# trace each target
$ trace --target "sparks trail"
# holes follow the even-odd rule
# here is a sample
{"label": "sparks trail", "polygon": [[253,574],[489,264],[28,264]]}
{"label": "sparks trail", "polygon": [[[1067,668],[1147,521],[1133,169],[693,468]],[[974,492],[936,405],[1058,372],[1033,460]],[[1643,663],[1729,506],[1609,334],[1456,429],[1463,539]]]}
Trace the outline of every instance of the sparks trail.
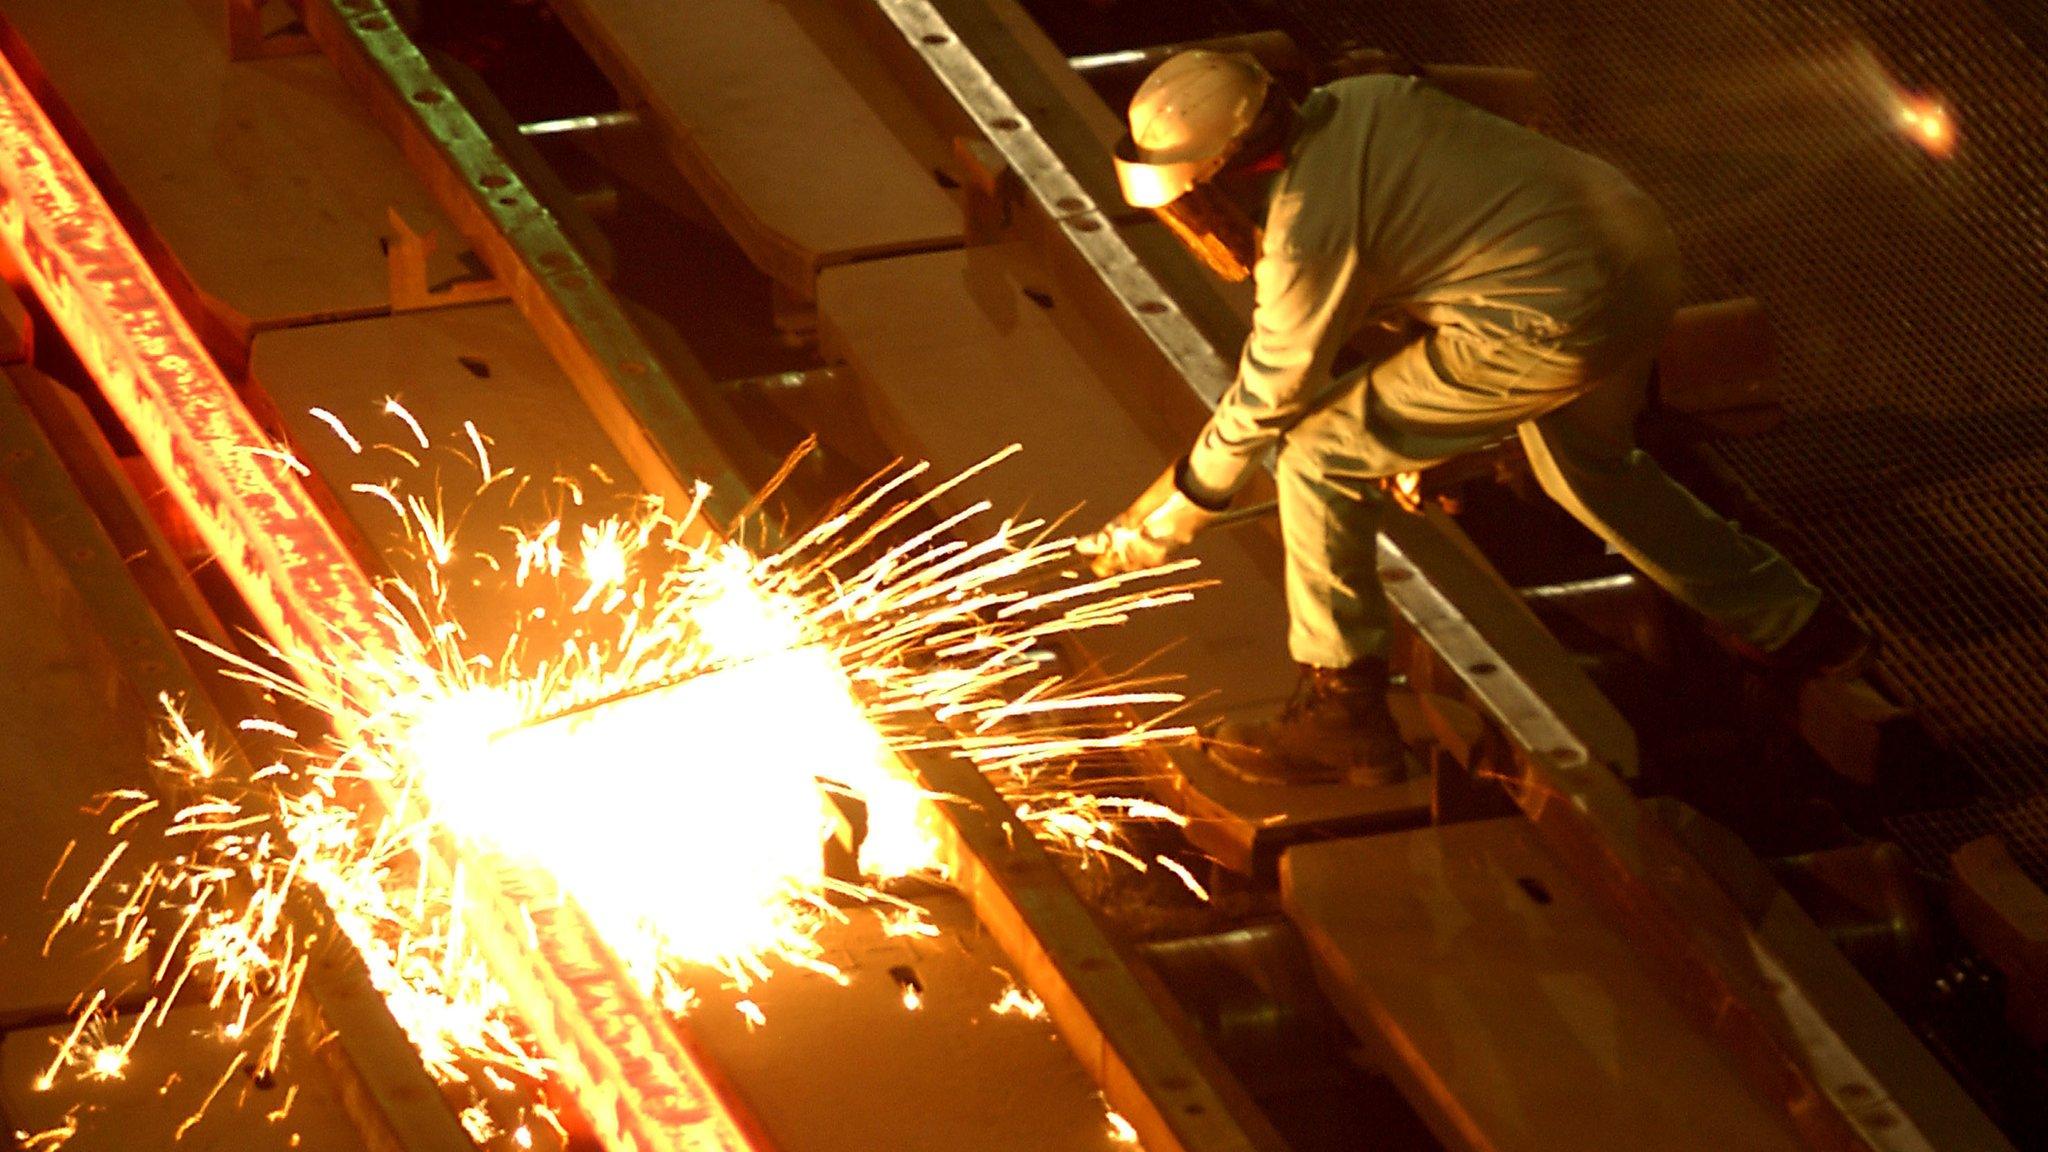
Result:
{"label": "sparks trail", "polygon": [[[677,1016],[698,1000],[693,984],[709,977],[743,991],[782,968],[850,980],[824,958],[819,932],[863,903],[898,933],[936,933],[915,904],[884,891],[887,880],[938,871],[933,804],[898,757],[911,750],[959,755],[985,772],[1027,825],[1062,849],[1148,866],[1119,843],[1120,822],[1178,819],[1155,803],[1102,794],[1076,777],[1087,762],[1188,733],[1165,720],[1182,699],[1156,682],[1062,674],[1048,646],[1193,594],[1186,562],[1157,575],[1082,580],[1069,537],[1040,520],[994,517],[986,500],[942,516],[935,505],[1016,453],[1015,446],[920,492],[927,465],[892,466],[784,544],[760,555],[704,529],[705,486],[677,513],[645,498],[605,500],[576,482],[501,485],[482,432],[465,421],[462,485],[512,503],[529,490],[557,504],[537,521],[499,523],[478,552],[447,505],[424,429],[395,398],[383,409],[426,454],[414,474],[352,489],[401,535],[417,571],[378,584],[376,646],[337,634],[325,651],[288,649],[252,636],[248,655],[187,636],[230,676],[325,722],[318,726],[252,716],[241,729],[284,742],[288,752],[242,779],[230,779],[213,745],[168,702],[161,760],[185,786],[175,802],[125,796],[109,827],[116,842],[59,918],[58,930],[94,925],[129,957],[152,956],[151,1005],[129,1021],[112,1017],[106,988],[86,1006],[47,1074],[118,1075],[135,1043],[189,989],[202,990],[239,1065],[266,1076],[281,1060],[287,1021],[318,940],[288,910],[309,896],[324,910],[319,931],[344,935],[432,1073],[445,1083],[534,1098],[549,1072],[496,981],[469,911],[475,899],[507,900],[529,934],[565,912],[587,920],[637,984]],[[858,880],[826,875],[822,844],[846,825],[841,800],[864,810]],[[525,1132],[528,1118],[553,1122],[539,1103],[502,1121],[465,1111],[471,1131]],[[507,863],[538,883],[487,896]],[[337,417],[316,414],[354,454],[363,446]]]}

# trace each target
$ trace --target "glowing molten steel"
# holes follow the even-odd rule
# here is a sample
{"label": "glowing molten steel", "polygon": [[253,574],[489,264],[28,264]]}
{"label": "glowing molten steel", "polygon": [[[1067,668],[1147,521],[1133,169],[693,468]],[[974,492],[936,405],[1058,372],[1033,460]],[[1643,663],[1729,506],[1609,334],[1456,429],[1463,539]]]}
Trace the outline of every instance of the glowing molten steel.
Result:
{"label": "glowing molten steel", "polygon": [[[1150,867],[1116,843],[1114,820],[1174,818],[1154,803],[1089,792],[1075,773],[1090,758],[1185,733],[1127,713],[1181,699],[1143,685],[1069,679],[1045,645],[1191,594],[1158,581],[1192,565],[1092,582],[1079,577],[1073,544],[1034,520],[977,527],[987,500],[941,518],[934,503],[1010,452],[917,493],[922,464],[890,471],[769,556],[706,537],[698,503],[674,516],[655,504],[586,524],[496,525],[514,538],[504,556],[472,551],[455,537],[436,476],[403,477],[353,490],[395,516],[420,564],[409,580],[368,581],[298,481],[302,466],[264,437],[11,72],[0,61],[0,178],[11,198],[1,217],[17,259],[269,633],[264,663],[198,641],[236,677],[320,714],[326,730],[303,737],[272,716],[241,723],[287,742],[285,757],[243,781],[224,780],[208,738],[170,712],[162,763],[185,782],[178,804],[132,790],[107,797],[111,836],[156,836],[171,858],[134,871],[122,838],[89,874],[52,931],[96,927],[130,960],[157,958],[145,1007],[117,1020],[110,1007],[134,988],[95,991],[41,1079],[120,1076],[144,1027],[162,1022],[187,985],[206,989],[238,1067],[275,1068],[311,951],[282,910],[311,888],[436,1077],[513,1093],[548,1078],[563,1086],[606,1146],[655,1152],[707,1152],[747,1146],[666,1018],[691,1007],[694,964],[741,988],[785,965],[847,981],[825,960],[817,932],[860,900],[896,934],[934,934],[917,907],[877,889],[880,880],[937,868],[934,810],[898,754],[933,749],[972,761],[1034,830],[1068,849]],[[527,1117],[553,1122],[545,1103],[530,1101],[509,1123],[475,1103],[460,1118],[476,1140],[531,1145]],[[514,478],[490,465],[487,435],[463,425],[481,493]],[[502,585],[479,618],[456,609],[449,588],[476,588],[489,573]],[[857,875],[826,871],[825,840],[858,847]],[[430,458],[428,434],[395,399],[384,410]],[[331,412],[314,412],[354,453],[363,445]],[[1044,1004],[1020,994],[997,1010],[1042,1014]],[[922,989],[904,985],[905,1007],[923,1005]],[[1157,859],[1200,894],[1184,867]]]}
{"label": "glowing molten steel", "polygon": [[[339,643],[363,653],[385,651],[399,642],[375,591],[293,473],[293,462],[272,442],[241,402],[12,67],[0,59],[0,182],[6,193],[0,227],[16,262],[278,648],[287,653],[320,653]],[[605,948],[572,918],[533,926],[562,932],[540,950],[550,961],[575,965],[570,971],[532,971],[529,954],[513,948],[498,972],[598,1131],[614,1148],[681,1149],[739,1148],[748,1145],[672,1036],[659,1010],[605,958]],[[470,913],[518,941],[528,935],[500,897]],[[298,661],[301,672],[317,670],[319,660]]]}

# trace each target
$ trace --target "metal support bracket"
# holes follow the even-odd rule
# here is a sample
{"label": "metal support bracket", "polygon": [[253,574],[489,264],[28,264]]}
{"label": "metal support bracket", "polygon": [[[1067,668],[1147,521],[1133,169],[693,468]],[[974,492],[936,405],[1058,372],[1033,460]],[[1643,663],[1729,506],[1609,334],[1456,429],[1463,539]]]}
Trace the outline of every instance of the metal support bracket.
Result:
{"label": "metal support bracket", "polygon": [[392,230],[386,250],[391,308],[394,313],[414,312],[447,306],[504,300],[510,297],[510,290],[496,277],[460,280],[437,287],[430,282],[428,263],[442,241],[438,229],[416,229],[396,206],[387,208],[387,218]]}
{"label": "metal support bracket", "polygon": [[1023,184],[999,149],[982,137],[957,136],[953,141],[953,155],[960,174],[967,242],[971,245],[983,245],[1000,241],[1013,223],[1015,208],[1024,194]]}
{"label": "metal support bracket", "polygon": [[318,49],[289,5],[268,0],[225,0],[226,37],[229,59],[237,62],[312,54]]}

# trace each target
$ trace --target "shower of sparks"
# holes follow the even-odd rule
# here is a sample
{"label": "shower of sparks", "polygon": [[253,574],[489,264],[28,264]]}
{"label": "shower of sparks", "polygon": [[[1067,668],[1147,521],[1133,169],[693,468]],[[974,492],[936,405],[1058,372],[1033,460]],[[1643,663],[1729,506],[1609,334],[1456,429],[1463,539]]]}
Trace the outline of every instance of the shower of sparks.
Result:
{"label": "shower of sparks", "polygon": [[[936,935],[917,908],[882,887],[912,873],[942,878],[933,804],[899,759],[910,750],[972,761],[1039,835],[1069,851],[1147,865],[1119,845],[1120,822],[1178,819],[1157,803],[1098,793],[1080,782],[1090,761],[1189,733],[1162,720],[1180,698],[1149,684],[1069,678],[1047,652],[1065,638],[1190,598],[1189,561],[1150,573],[1087,580],[1069,538],[1037,520],[995,519],[986,500],[944,516],[933,505],[1015,449],[917,493],[926,465],[901,466],[878,476],[811,528],[761,555],[696,529],[708,489],[677,513],[645,499],[594,523],[506,526],[496,553],[467,550],[432,484],[423,497],[401,479],[352,489],[391,514],[420,566],[413,577],[382,584],[380,604],[398,644],[295,652],[254,640],[254,658],[187,636],[235,677],[293,708],[293,722],[254,716],[239,726],[287,750],[241,780],[168,698],[160,762],[182,785],[175,799],[124,792],[111,807],[113,843],[59,919],[58,931],[92,924],[128,959],[154,963],[144,1011],[118,1021],[108,1005],[137,999],[134,987],[98,989],[42,1078],[119,1076],[135,1043],[189,987],[203,990],[240,1065],[262,1076],[276,1068],[315,941],[292,910],[310,908],[349,941],[430,1071],[445,1083],[532,1093],[547,1074],[465,923],[502,861],[544,878],[551,889],[518,898],[529,928],[554,905],[575,905],[655,1002],[679,1016],[699,1000],[691,984],[709,979],[744,992],[776,971],[795,967],[846,984],[817,941],[821,929],[865,901],[892,935]],[[823,844],[858,827],[857,876],[827,874]],[[508,1124],[477,1110],[464,1122],[502,1134],[545,1110],[537,1102]],[[482,434],[463,425],[484,489],[495,483]],[[1036,1017],[1044,1005],[1014,988],[994,1010]],[[384,409],[426,447],[421,425],[393,399]],[[353,451],[361,445],[331,413],[320,417]],[[757,1004],[737,1002],[751,1027],[767,1023]],[[904,985],[905,1007],[920,1008],[922,989]],[[398,803],[360,804],[370,790]]]}
{"label": "shower of sparks", "polygon": [[1027,1020],[1039,1020],[1046,1016],[1047,1008],[1043,1001],[1034,993],[1019,988],[1013,984],[1007,987],[998,999],[990,1005],[991,1011],[998,1015],[1015,1015]]}

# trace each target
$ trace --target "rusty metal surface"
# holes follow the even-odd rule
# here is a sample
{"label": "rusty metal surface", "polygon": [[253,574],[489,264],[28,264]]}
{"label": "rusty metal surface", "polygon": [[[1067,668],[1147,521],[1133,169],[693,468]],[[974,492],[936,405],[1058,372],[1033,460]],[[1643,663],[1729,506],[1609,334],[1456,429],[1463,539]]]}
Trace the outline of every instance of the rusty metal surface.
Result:
{"label": "rusty metal surface", "polygon": [[[2001,831],[2035,880],[2048,879],[2048,412],[2039,366],[2048,360],[2048,70],[2041,6],[2004,0],[1909,4],[1883,0],[1827,0],[1801,5],[1683,0],[1650,5],[1553,0],[1317,4],[1287,0],[1280,20],[1318,47],[1361,41],[1423,56],[1532,67],[1549,74],[1569,109],[1558,134],[1617,161],[1665,205],[1685,247],[1694,297],[1741,293],[1762,297],[1779,332],[1788,422],[1773,433],[1721,449],[1780,521],[1794,557],[1822,584],[1873,620],[1886,645],[1877,674],[1921,713],[1987,792],[1979,806],[1904,816],[1894,827],[1934,866],[1948,848],[1984,832]],[[1955,113],[1961,146],[1946,162],[1918,150],[1895,129],[1890,82],[1943,96]]]}
{"label": "rusty metal surface", "polygon": [[897,253],[955,246],[964,228],[959,209],[933,176],[948,147],[891,85],[878,62],[850,49],[853,40],[828,5],[749,0],[680,5],[660,0],[552,0],[553,6],[621,90],[633,93],[672,159],[727,230],[759,267],[804,300],[820,268]]}

